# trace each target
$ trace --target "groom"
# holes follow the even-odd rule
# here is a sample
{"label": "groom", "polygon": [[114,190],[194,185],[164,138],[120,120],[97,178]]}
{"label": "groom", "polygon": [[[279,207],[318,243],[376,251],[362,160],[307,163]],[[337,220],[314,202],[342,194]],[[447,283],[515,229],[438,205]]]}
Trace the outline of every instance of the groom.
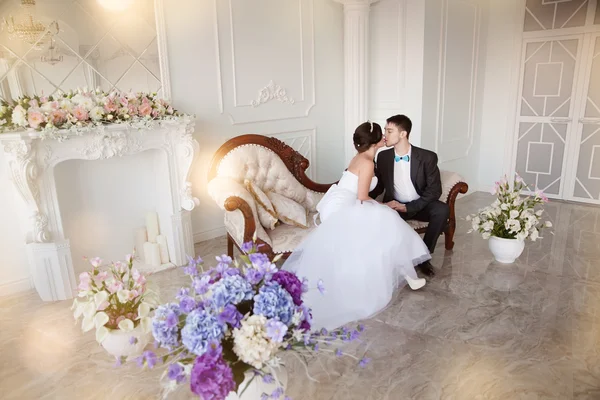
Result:
{"label": "groom", "polygon": [[[440,173],[437,164],[438,160],[437,155],[433,152],[410,145],[409,138],[412,126],[411,120],[406,115],[396,115],[386,119],[385,134],[386,145],[394,147],[379,153],[376,160],[376,172],[378,183],[375,189],[369,194],[371,198],[376,198],[385,190],[383,202],[393,209],[398,211],[403,220],[412,219],[429,222],[424,238],[424,242],[432,254],[440,234],[445,230],[449,214],[449,206],[439,200],[442,193]],[[416,267],[429,277],[434,275],[433,265],[428,261]]]}

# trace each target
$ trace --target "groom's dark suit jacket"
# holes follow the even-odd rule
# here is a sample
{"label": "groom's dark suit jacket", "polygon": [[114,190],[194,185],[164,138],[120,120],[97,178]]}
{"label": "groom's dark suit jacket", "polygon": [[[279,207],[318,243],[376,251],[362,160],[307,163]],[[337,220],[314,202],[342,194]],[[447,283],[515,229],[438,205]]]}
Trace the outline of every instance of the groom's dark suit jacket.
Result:
{"label": "groom's dark suit jacket", "polygon": [[[407,212],[409,218],[422,210],[429,204],[439,199],[442,193],[442,187],[440,173],[438,166],[438,156],[433,152],[412,145],[410,164],[411,162],[410,170],[411,180],[420,198],[406,204]],[[398,199],[394,199],[394,171],[395,155],[394,148],[381,151],[377,156],[375,172],[378,179],[378,183],[375,189],[369,194],[371,198],[376,198],[385,190],[383,202],[387,202]]]}

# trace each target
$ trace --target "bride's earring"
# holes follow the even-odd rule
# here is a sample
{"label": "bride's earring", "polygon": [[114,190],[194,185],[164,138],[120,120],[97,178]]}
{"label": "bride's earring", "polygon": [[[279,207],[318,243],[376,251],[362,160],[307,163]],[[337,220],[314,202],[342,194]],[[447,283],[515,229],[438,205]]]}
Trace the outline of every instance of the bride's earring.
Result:
{"label": "bride's earring", "polygon": [[409,286],[412,290],[417,290],[425,286],[426,282],[426,280],[422,278],[420,278],[414,279],[408,276],[404,276]]}

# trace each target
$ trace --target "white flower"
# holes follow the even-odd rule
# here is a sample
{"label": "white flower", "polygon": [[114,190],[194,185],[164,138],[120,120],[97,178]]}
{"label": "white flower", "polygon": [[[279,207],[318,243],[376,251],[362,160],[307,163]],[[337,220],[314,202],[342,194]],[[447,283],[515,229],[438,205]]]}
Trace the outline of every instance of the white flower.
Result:
{"label": "white flower", "polygon": [[133,330],[134,329],[134,325],[132,321],[129,319],[124,319],[120,321],[118,325],[119,329],[125,332],[128,332]]}
{"label": "white flower", "polygon": [[481,221],[480,218],[481,217],[476,216],[476,217],[472,219],[472,223],[475,227],[475,225],[479,225]]}
{"label": "white flower", "polygon": [[267,321],[266,317],[259,315],[253,315],[241,322],[241,327],[233,330],[234,345],[233,350],[240,359],[246,363],[260,370],[265,363],[273,357],[278,348],[278,344],[270,341],[267,336],[265,325]]}
{"label": "white flower", "polygon": [[466,218],[467,221],[471,221],[472,220],[472,216],[470,215],[469,214]]}
{"label": "white flower", "polygon": [[539,211],[535,212],[535,214],[537,217],[541,217],[544,211],[542,210],[537,210]]}
{"label": "white flower", "polygon": [[532,241],[536,241],[539,237],[539,233],[537,229],[533,229],[530,235],[530,237]]}
{"label": "white flower", "polygon": [[95,121],[102,119],[104,112],[102,107],[99,106],[93,107],[89,113],[90,118]]}
{"label": "white flower", "polygon": [[551,221],[546,221],[544,224],[545,227],[549,228],[553,226]]}
{"label": "white flower", "polygon": [[482,235],[483,239],[487,240],[488,239],[492,236],[491,235],[489,232],[484,232]]}
{"label": "white flower", "polygon": [[494,226],[494,222],[490,220],[488,221],[486,221],[482,226],[484,230],[484,231],[488,232],[492,230]]}
{"label": "white flower", "polygon": [[28,123],[27,119],[27,115],[26,111],[21,105],[17,105],[13,110],[12,115],[12,120],[13,124],[23,127],[27,126]]}
{"label": "white flower", "polygon": [[526,239],[528,234],[527,231],[523,231],[517,234],[517,240],[518,240],[522,241]]}
{"label": "white flower", "polygon": [[519,211],[517,210],[511,210],[509,214],[510,218],[512,219],[516,219],[519,215]]}
{"label": "white flower", "polygon": [[507,208],[509,208],[507,204],[504,203],[500,205],[500,208],[505,211],[509,209]]}

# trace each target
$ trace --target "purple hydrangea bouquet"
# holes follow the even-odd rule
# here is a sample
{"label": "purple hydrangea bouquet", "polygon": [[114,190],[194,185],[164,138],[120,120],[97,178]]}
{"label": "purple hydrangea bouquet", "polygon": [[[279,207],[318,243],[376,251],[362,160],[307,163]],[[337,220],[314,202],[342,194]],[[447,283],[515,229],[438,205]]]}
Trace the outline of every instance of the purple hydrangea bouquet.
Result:
{"label": "purple hydrangea bouquet", "polygon": [[[271,260],[251,242],[242,246],[243,255],[236,261],[225,255],[217,257],[218,265],[203,272],[203,260],[192,258],[184,270],[191,278],[191,286],[180,289],[175,302],[159,305],[152,320],[152,332],[158,352],[146,351],[138,360],[139,365],[152,368],[160,364],[166,369],[161,378],[167,394],[185,381],[194,394],[204,399],[224,399],[230,396],[242,396],[245,390],[255,385],[247,394],[256,393],[256,387],[266,382],[272,393],[257,393],[260,398],[283,398],[284,386],[281,375],[283,364],[280,358],[281,352],[293,352],[303,362],[319,350],[352,357],[363,367],[369,360],[360,358],[341,350],[341,344],[359,339],[362,327],[352,330],[345,328],[332,331],[311,332],[311,311],[303,302],[303,295],[308,289],[307,282],[299,279],[294,273],[278,269],[275,264],[279,257]],[[323,290],[321,281],[317,289]]]}

